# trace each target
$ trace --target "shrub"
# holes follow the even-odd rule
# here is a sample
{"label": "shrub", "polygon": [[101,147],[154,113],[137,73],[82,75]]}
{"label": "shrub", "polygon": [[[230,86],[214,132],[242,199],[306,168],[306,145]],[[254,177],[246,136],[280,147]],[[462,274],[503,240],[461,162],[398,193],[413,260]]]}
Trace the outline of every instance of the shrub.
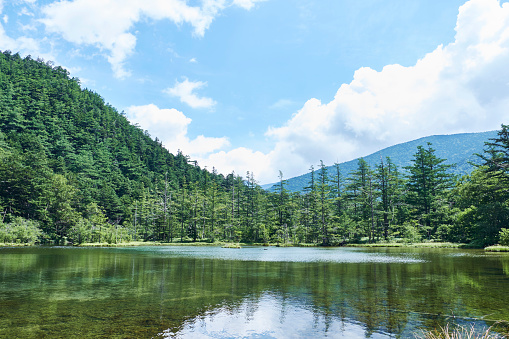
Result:
{"label": "shrub", "polygon": [[500,230],[499,237],[499,244],[505,246],[509,246],[509,229],[503,228]]}
{"label": "shrub", "polygon": [[35,221],[28,220],[20,217],[15,217],[10,223],[6,224],[0,222],[0,242],[5,243],[12,243],[33,244],[39,241],[43,234],[42,230],[39,228],[39,224]]}

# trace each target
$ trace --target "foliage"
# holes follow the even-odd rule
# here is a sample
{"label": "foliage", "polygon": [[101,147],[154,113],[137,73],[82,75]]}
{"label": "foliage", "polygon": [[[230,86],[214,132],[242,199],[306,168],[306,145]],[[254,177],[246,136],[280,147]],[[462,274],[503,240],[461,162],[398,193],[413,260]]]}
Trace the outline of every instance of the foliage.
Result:
{"label": "foliage", "polygon": [[0,243],[14,243],[29,244],[33,244],[39,241],[43,237],[43,233],[39,226],[37,222],[24,219],[20,217],[14,217],[10,223],[4,223],[0,222]]}
{"label": "foliage", "polygon": [[431,240],[432,233],[434,235],[441,221],[437,221],[441,216],[439,212],[442,206],[447,203],[444,199],[446,190],[453,186],[453,178],[446,170],[452,166],[442,164],[445,160],[437,157],[429,142],[426,148],[418,145],[417,150],[412,160],[413,165],[404,168],[409,172],[407,176],[408,180],[406,184],[408,192],[406,199],[408,203],[413,209],[412,213],[415,219],[418,220],[421,234]]}
{"label": "foliage", "polygon": [[[505,125],[496,138],[487,144],[485,154],[480,157],[485,165],[455,183],[450,173],[451,165],[437,155],[429,142],[426,147],[418,144],[405,174],[389,156],[373,165],[361,157],[352,168],[340,163],[328,168],[321,162],[316,171],[313,166],[302,191],[291,191],[282,172],[272,192],[265,191],[258,185],[252,172],[243,177],[235,173],[223,176],[214,169],[208,171],[180,152],[175,155],[167,151],[158,139],[130,123],[123,113],[119,113],[97,94],[85,89],[61,67],[5,51],[0,56],[0,216],[3,239],[33,243],[37,241],[59,244],[109,243],[116,244],[132,241],[181,242],[276,243],[283,246],[305,243],[326,246],[365,242],[374,243],[398,238],[413,243],[423,240],[465,242],[482,246],[496,243],[501,229],[509,224],[508,156],[509,134]],[[24,235],[15,227],[21,226],[30,235]]]}
{"label": "foliage", "polygon": [[503,246],[509,246],[509,229],[505,228],[502,228],[499,233],[499,244]]}

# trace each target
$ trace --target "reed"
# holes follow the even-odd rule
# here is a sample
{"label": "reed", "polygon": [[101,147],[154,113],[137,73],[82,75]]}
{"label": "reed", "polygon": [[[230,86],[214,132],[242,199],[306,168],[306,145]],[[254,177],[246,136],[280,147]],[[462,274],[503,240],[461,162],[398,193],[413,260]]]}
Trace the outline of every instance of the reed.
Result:
{"label": "reed", "polygon": [[453,328],[450,328],[448,323],[445,327],[441,327],[430,331],[426,331],[424,330],[419,333],[415,334],[415,339],[496,339],[507,338],[507,336],[493,332],[492,327],[486,328],[480,330],[473,325],[468,326],[464,326],[458,325]]}

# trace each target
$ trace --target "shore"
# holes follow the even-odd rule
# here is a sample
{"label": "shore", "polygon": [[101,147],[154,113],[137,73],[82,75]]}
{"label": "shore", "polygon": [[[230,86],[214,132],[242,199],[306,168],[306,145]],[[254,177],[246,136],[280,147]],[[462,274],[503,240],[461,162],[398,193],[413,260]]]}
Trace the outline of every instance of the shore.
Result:
{"label": "shore", "polygon": [[[299,244],[283,243],[248,243],[226,242],[165,242],[156,242],[130,241],[132,242],[114,243],[99,242],[91,243],[84,243],[76,245],[70,244],[66,246],[85,247],[127,247],[150,246],[218,246],[226,248],[239,248],[247,246],[286,247],[321,247],[321,244],[315,244],[303,243]],[[402,248],[446,248],[469,249],[474,248],[467,244],[443,242],[429,242],[415,243],[386,242],[382,243],[346,244],[343,246],[331,246],[334,247],[379,248],[393,248],[397,247]],[[487,252],[509,252],[509,246],[493,245],[483,249]],[[0,247],[19,247],[36,246],[40,244],[18,243],[0,243]]]}

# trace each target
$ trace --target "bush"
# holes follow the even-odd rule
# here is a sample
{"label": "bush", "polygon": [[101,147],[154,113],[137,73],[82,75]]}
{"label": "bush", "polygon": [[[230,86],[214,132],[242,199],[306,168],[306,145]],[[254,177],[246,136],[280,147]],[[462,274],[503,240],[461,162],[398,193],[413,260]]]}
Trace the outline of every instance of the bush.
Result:
{"label": "bush", "polygon": [[39,224],[35,221],[27,220],[23,218],[19,217],[15,217],[10,223],[6,224],[0,222],[0,243],[10,243],[33,244],[39,241],[43,234],[42,230],[39,228]]}
{"label": "bush", "polygon": [[405,242],[410,243],[420,242],[422,240],[421,236],[419,232],[418,226],[415,222],[411,222],[409,223],[405,223],[402,228],[401,236],[403,237]]}
{"label": "bush", "polygon": [[119,226],[120,225],[114,226],[112,225],[104,230],[104,235],[105,239],[108,244],[115,244],[123,242],[128,242],[132,240],[132,239],[128,231],[125,227]]}
{"label": "bush", "polygon": [[91,222],[87,219],[80,218],[80,220],[73,226],[71,228],[68,233],[68,237],[70,241],[74,244],[80,244],[92,241],[92,230],[93,226]]}
{"label": "bush", "polygon": [[499,244],[505,246],[509,246],[509,229],[503,228],[500,230],[499,237]]}

